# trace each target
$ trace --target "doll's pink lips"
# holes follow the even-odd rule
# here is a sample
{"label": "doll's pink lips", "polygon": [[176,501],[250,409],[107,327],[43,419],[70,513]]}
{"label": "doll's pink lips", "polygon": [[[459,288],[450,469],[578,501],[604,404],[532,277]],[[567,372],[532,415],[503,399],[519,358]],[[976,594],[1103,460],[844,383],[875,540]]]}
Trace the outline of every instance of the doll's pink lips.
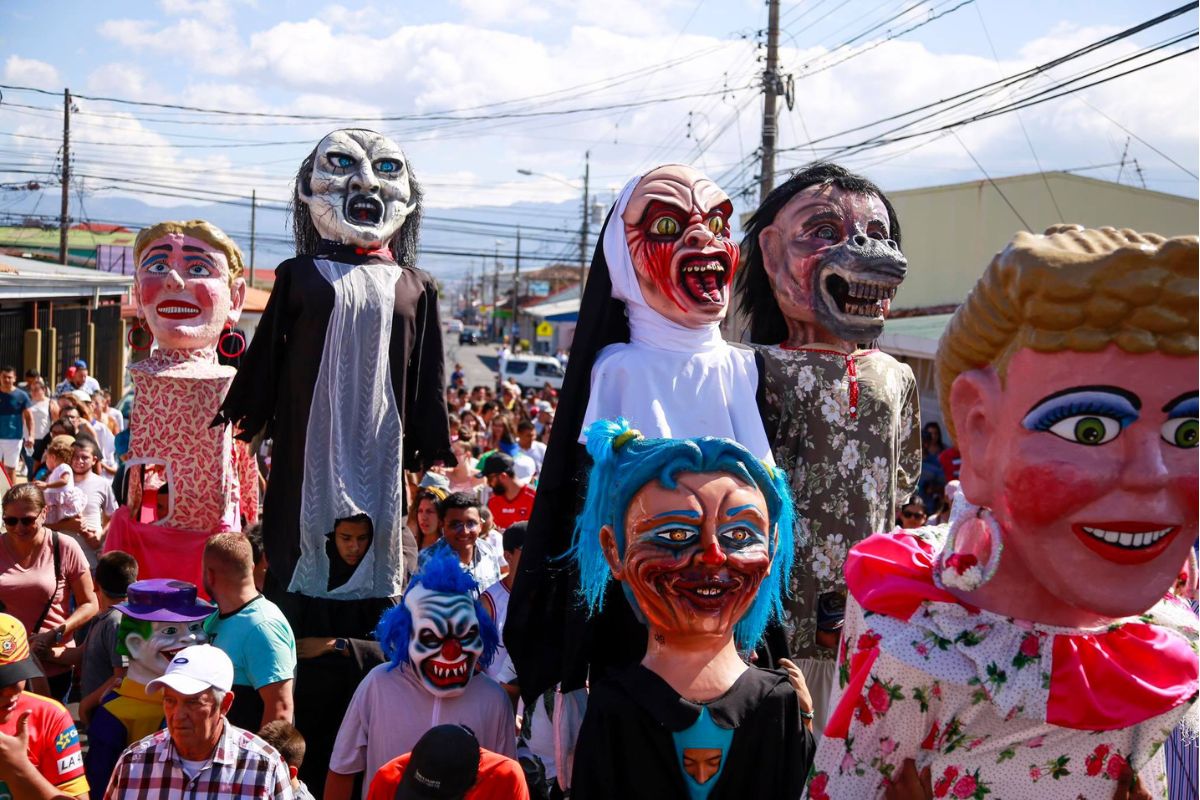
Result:
{"label": "doll's pink lips", "polygon": [[181,301],[167,301],[159,304],[154,308],[159,317],[167,319],[187,319],[195,317],[201,313],[201,309],[197,306],[193,304]]}
{"label": "doll's pink lips", "polygon": [[1085,546],[1107,560],[1121,564],[1140,564],[1153,560],[1167,548],[1179,530],[1180,526],[1164,525],[1146,522],[1116,522],[1111,521],[1095,524],[1073,524],[1072,530]]}

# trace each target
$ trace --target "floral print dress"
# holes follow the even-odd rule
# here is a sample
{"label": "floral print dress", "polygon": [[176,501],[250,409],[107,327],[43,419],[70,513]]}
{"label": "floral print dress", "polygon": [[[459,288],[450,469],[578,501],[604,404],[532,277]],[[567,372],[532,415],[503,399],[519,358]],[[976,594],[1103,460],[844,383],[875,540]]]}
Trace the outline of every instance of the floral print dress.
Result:
{"label": "floral print dress", "polygon": [[883,798],[887,780],[898,774],[905,759],[914,759],[918,770],[930,767],[934,798],[1080,798],[1102,800],[1113,796],[1120,773],[1128,764],[1153,797],[1167,797],[1158,751],[1175,726],[1194,708],[1197,691],[1197,619],[1187,607],[1166,598],[1142,616],[1119,621],[1102,630],[1069,629],[1015,620],[964,605],[935,583],[932,570],[945,530],[944,526],[874,535],[853,550],[846,562],[850,598],[839,657],[839,695],[818,749],[806,796],[811,800]]}
{"label": "floral print dress", "polygon": [[916,382],[910,367],[877,350],[860,350],[850,354],[816,348],[786,349],[781,346],[758,346],[763,420],[777,465],[788,473],[796,511],[796,535],[797,547],[790,596],[785,602],[790,653],[793,658],[833,660],[836,651],[815,644],[817,599],[825,592],[844,592],[843,563],[849,548],[872,533],[894,528],[897,507],[914,492],[921,468],[920,413]]}

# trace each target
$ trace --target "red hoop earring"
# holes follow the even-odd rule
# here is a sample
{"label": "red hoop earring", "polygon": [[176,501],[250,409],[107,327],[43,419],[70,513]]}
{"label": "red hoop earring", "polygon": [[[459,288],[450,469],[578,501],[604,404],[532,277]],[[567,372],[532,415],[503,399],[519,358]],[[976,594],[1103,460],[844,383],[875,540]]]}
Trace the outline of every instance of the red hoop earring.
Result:
{"label": "red hoop earring", "polygon": [[[154,340],[153,334],[143,319],[136,319],[136,324],[127,330],[126,342],[133,350],[144,351],[148,350],[152,347]],[[140,345],[135,341],[135,334],[140,332],[145,336],[144,344]]]}
{"label": "red hoop earring", "polygon": [[[222,334],[218,342],[218,352],[227,358],[237,358],[246,350],[246,340],[243,334],[238,330],[231,328],[226,328]],[[231,342],[233,350],[231,353],[230,349]]]}

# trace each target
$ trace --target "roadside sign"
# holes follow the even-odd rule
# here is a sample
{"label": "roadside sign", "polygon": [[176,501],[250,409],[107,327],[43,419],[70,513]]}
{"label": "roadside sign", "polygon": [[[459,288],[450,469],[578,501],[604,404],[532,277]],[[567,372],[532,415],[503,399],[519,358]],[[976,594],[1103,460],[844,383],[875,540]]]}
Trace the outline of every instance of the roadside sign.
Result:
{"label": "roadside sign", "polygon": [[548,322],[543,320],[536,328],[536,336],[539,338],[551,338],[553,334],[553,326]]}

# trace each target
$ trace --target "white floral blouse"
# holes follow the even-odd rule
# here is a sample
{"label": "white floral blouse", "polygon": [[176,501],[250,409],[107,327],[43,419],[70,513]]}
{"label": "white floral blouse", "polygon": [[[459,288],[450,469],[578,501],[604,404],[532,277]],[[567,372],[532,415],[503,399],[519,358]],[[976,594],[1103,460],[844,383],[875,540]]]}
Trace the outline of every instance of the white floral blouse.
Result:
{"label": "white floral blouse", "polygon": [[1197,688],[1197,619],[1187,607],[1166,598],[1141,617],[1127,619],[1101,630],[1074,630],[1014,620],[964,605],[933,582],[932,569],[944,527],[874,535],[851,551],[846,568],[850,593],[832,713],[817,752],[806,796],[811,800],[880,798],[906,759],[913,759],[918,770],[930,767],[934,798],[1079,798],[1105,800],[1113,796],[1117,779],[1127,766],[1137,772],[1152,797],[1167,797],[1158,752],[1176,724],[1195,708]]}
{"label": "white floral blouse", "polygon": [[790,596],[785,603],[791,657],[833,659],[836,653],[815,643],[817,599],[825,592],[845,592],[842,566],[848,549],[871,533],[894,528],[897,507],[915,491],[921,465],[919,400],[912,368],[877,350],[860,350],[851,355],[829,350],[756,346],[760,359],[760,378],[763,393],[762,416],[777,465],[788,473],[796,510],[796,533],[797,547]]}

